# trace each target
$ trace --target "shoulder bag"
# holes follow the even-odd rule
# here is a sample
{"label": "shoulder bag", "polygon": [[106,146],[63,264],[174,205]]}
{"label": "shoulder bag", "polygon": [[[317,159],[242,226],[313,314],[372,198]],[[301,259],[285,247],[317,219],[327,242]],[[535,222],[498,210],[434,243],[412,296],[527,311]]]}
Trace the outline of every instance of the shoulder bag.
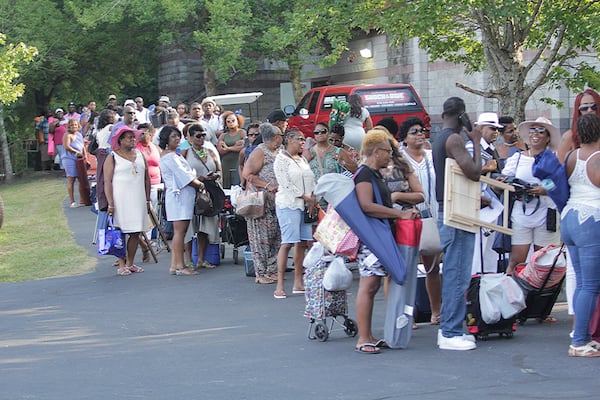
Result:
{"label": "shoulder bag", "polygon": [[265,200],[263,191],[257,191],[255,187],[248,183],[246,187],[246,190],[240,193],[237,198],[237,206],[236,213],[247,218],[258,218],[264,216],[264,204]]}
{"label": "shoulder bag", "polygon": [[427,206],[427,212],[422,212],[421,218],[422,226],[420,240],[420,254],[426,256],[438,255],[442,251],[437,219],[433,217],[433,215],[429,201],[431,198],[431,180],[429,164],[425,154],[425,157],[428,180],[427,185],[429,194],[428,199],[425,203]]}

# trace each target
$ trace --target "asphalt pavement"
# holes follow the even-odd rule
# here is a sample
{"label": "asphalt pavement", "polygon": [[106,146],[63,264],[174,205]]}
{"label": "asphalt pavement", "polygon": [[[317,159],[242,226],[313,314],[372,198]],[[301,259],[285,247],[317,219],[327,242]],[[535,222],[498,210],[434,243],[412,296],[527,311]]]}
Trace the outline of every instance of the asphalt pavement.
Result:
{"label": "asphalt pavement", "polygon": [[[213,270],[202,270],[198,276],[172,276],[168,274],[169,253],[159,253],[159,263],[142,264],[147,272],[124,277],[117,276],[110,257],[97,257],[92,241],[95,216],[86,208],[69,209],[65,204],[65,213],[76,240],[98,262],[95,272],[82,276],[0,285],[0,399],[86,400],[91,399],[386,399],[599,399],[599,360],[567,357],[571,322],[564,303],[557,303],[553,312],[558,322],[541,324],[531,321],[518,328],[512,339],[492,337],[472,351],[442,351],[435,346],[437,327],[421,323],[415,332],[409,347],[404,350],[384,350],[378,355],[364,355],[354,351],[355,338],[348,337],[343,330],[333,331],[326,342],[307,339],[309,321],[303,317],[304,295],[292,295],[284,300],[273,299],[274,285],[259,285],[245,275],[243,266],[234,264],[230,244],[220,266]],[[380,292],[376,299],[373,319],[374,335],[382,337],[385,303]],[[355,271],[353,287],[348,291],[350,316],[354,318],[354,306],[358,277]],[[292,276],[290,271],[286,284],[290,293]]]}

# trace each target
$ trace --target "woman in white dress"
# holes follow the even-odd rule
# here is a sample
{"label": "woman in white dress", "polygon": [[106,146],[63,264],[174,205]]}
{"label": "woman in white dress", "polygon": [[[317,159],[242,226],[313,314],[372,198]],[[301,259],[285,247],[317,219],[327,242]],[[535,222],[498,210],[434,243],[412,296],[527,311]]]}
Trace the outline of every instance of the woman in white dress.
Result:
{"label": "woman in white dress", "polygon": [[194,171],[183,156],[177,153],[177,148],[180,143],[182,135],[178,128],[167,124],[162,129],[159,136],[159,147],[163,149],[160,160],[160,167],[165,187],[165,207],[167,220],[173,222],[174,233],[172,241],[171,262],[169,273],[173,275],[194,275],[198,274],[191,268],[184,267],[184,246],[186,233],[193,215],[196,189],[204,187],[203,183],[198,180]]}
{"label": "woman in white dress", "polygon": [[126,126],[123,126],[116,131],[111,140],[112,154],[107,157],[104,163],[104,189],[108,204],[107,212],[114,217],[114,224],[120,228],[124,234],[128,234],[126,259],[118,259],[118,275],[123,276],[145,271],[134,263],[135,255],[139,242],[139,235],[148,230],[148,209],[150,205],[150,181],[146,161],[142,154],[135,148],[137,139],[141,136],[141,131],[135,130]]}

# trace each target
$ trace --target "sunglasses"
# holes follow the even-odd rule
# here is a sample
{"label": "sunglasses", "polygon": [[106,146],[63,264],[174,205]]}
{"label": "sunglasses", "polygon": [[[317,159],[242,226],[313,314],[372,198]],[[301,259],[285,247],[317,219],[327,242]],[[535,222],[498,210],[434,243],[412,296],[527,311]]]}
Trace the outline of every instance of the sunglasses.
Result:
{"label": "sunglasses", "polygon": [[426,134],[427,131],[429,131],[425,128],[414,128],[409,130],[408,133],[412,135],[416,135],[420,133]]}
{"label": "sunglasses", "polygon": [[597,105],[595,104],[583,104],[579,106],[578,110],[581,112],[583,112],[591,110],[596,111],[597,109]]}
{"label": "sunglasses", "polygon": [[540,134],[546,133],[546,128],[542,127],[533,127],[529,128],[529,134],[539,133]]}
{"label": "sunglasses", "polygon": [[320,134],[324,134],[328,133],[328,130],[326,129],[322,129],[320,130],[315,130],[312,132],[316,135]]}
{"label": "sunglasses", "polygon": [[258,133],[249,133],[248,136],[253,137],[259,136],[258,135]]}
{"label": "sunglasses", "polygon": [[195,134],[194,137],[198,139],[203,138],[204,138],[208,135],[205,133],[201,133],[199,134]]}

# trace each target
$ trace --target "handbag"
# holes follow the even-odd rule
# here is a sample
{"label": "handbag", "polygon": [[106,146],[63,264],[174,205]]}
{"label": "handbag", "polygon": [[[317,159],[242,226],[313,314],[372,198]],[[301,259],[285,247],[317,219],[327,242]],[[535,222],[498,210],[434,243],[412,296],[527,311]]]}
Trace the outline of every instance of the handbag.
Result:
{"label": "handbag", "polygon": [[212,204],[211,209],[206,211],[203,215],[209,217],[215,216],[219,214],[223,208],[225,204],[225,199],[226,195],[220,185],[217,181],[210,181],[206,180],[208,181],[204,181],[205,190],[207,191],[210,197]]}
{"label": "handbag", "polygon": [[317,226],[314,235],[315,239],[325,247],[331,253],[339,255],[345,255],[351,257],[356,257],[360,246],[360,242],[357,236],[335,210],[330,206],[324,217]]}
{"label": "handbag", "polygon": [[316,206],[311,213],[309,207],[305,206],[303,213],[304,224],[305,223],[309,223],[311,224],[318,221],[318,209]]}
{"label": "handbag", "polygon": [[98,236],[97,240],[98,246],[98,255],[112,255],[121,258],[126,258],[126,250],[125,243],[121,229],[115,229],[113,220],[113,216],[109,215],[107,219],[106,227],[98,230]]}
{"label": "handbag", "polygon": [[197,190],[195,199],[194,208],[194,214],[199,216],[207,214],[213,212],[213,204],[210,196],[206,189],[202,187],[202,189]]}
{"label": "handbag", "polygon": [[[434,218],[432,213],[430,203],[424,202],[427,206],[426,210],[421,211],[421,215],[422,227],[419,245],[421,255],[426,256],[431,256],[440,254],[442,250],[437,218]],[[429,195],[428,199],[431,200],[431,180],[429,162],[425,157],[428,181],[427,187]]]}
{"label": "handbag", "polygon": [[249,184],[248,184],[245,191],[240,193],[237,198],[237,205],[236,213],[247,218],[258,218],[264,216],[264,207],[265,199],[263,191],[256,191],[256,189]]}
{"label": "handbag", "polygon": [[395,235],[396,243],[400,245],[408,246],[413,247],[418,247],[419,245],[422,229],[422,221],[419,217],[414,219],[395,219]]}
{"label": "handbag", "polygon": [[437,221],[437,219],[431,216],[427,218],[421,218],[422,228],[419,242],[420,254],[426,256],[431,256],[440,254],[442,250],[440,236]]}
{"label": "handbag", "polygon": [[535,289],[544,289],[553,287],[561,283],[566,273],[566,256],[563,243],[563,245],[550,244],[532,253],[530,260],[525,266],[517,266],[515,273],[517,279],[526,284],[525,286]]}

